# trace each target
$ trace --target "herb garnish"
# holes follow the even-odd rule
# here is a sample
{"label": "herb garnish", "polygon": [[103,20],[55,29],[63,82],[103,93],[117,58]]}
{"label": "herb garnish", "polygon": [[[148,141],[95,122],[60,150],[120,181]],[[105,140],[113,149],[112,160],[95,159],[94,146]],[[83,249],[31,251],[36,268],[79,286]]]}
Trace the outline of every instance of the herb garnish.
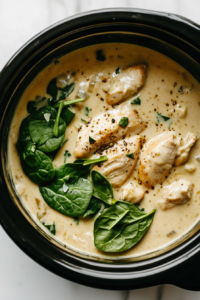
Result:
{"label": "herb garnish", "polygon": [[43,225],[44,226],[49,230],[51,234],[56,235],[56,231],[55,222],[52,223],[54,224],[48,225],[47,225],[43,222],[41,222]]}
{"label": "herb garnish", "polygon": [[89,116],[90,109],[87,107],[85,109],[85,115],[88,116]]}
{"label": "herb garnish", "polygon": [[127,157],[135,159],[134,158],[134,153],[129,153],[131,154],[126,154]]}
{"label": "herb garnish", "polygon": [[128,118],[126,117],[122,117],[119,122],[119,125],[123,127],[124,129],[128,124]]}
{"label": "herb garnish", "polygon": [[74,217],[74,219],[73,219],[77,226],[78,224],[79,226],[79,218],[78,217]]}
{"label": "herb garnish", "polygon": [[67,157],[70,157],[71,155],[68,150],[65,150],[64,155],[64,163],[66,163]]}
{"label": "herb garnish", "polygon": [[161,120],[165,121],[165,122],[169,120],[171,118],[163,115],[161,115],[158,111],[157,113],[157,121],[159,124]]}
{"label": "herb garnish", "polygon": [[81,122],[82,120],[84,123],[88,123],[87,122],[85,119],[81,118]]}
{"label": "herb garnish", "polygon": [[121,71],[119,67],[115,70],[116,75],[117,73],[118,75]]}
{"label": "herb garnish", "polygon": [[141,105],[141,99],[138,97],[132,101],[131,104],[136,105]]}
{"label": "herb garnish", "polygon": [[178,90],[179,93],[181,93],[183,88],[183,86],[180,86],[180,88]]}
{"label": "herb garnish", "polygon": [[105,61],[106,59],[106,57],[103,51],[104,50],[99,49],[101,50],[97,50],[96,53],[96,59],[100,61]]}
{"label": "herb garnish", "polygon": [[97,141],[95,140],[89,136],[89,143],[91,144],[93,144]]}

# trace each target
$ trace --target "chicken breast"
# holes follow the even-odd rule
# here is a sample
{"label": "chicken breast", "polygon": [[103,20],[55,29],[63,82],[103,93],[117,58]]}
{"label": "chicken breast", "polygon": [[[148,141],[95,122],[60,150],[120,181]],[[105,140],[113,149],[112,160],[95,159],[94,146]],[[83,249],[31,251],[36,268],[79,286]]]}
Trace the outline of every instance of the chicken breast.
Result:
{"label": "chicken breast", "polygon": [[162,200],[158,202],[162,209],[164,210],[169,209],[177,205],[185,204],[187,202],[191,199],[193,190],[193,185],[188,181],[184,179],[180,179],[179,181],[176,181],[170,185],[165,187],[163,191],[163,198]]}
{"label": "chicken breast", "polygon": [[177,149],[177,141],[175,133],[171,132],[166,132],[160,135],[159,135],[148,142],[141,154],[138,172],[138,178],[146,187],[150,188],[157,183],[162,183],[165,178],[168,174],[175,160]]}
{"label": "chicken breast", "polygon": [[[136,136],[119,141],[113,145],[112,145],[107,149],[99,153],[102,155],[107,155],[108,160],[98,165],[95,165],[93,169],[99,172],[105,176],[109,181],[113,187],[121,187],[124,183],[130,176],[134,170],[138,157],[142,140],[142,136]],[[133,154],[132,157],[127,157],[127,154]]]}
{"label": "chicken breast", "polygon": [[122,200],[124,200],[128,201],[132,203],[139,203],[144,197],[144,191],[141,186],[138,185],[136,181],[132,181],[124,187],[122,188],[123,192],[122,196]]}
{"label": "chicken breast", "polygon": [[146,77],[146,65],[142,64],[138,64],[127,68],[122,72],[118,75],[115,76],[113,81],[110,86],[110,88],[108,91],[106,98],[107,103],[111,105],[116,104],[136,94],[138,91],[144,84]]}
{"label": "chicken breast", "polygon": [[[81,158],[94,152],[101,147],[117,140],[129,132],[133,134],[137,134],[141,132],[145,127],[142,121],[138,115],[137,111],[131,110],[127,108],[123,108],[115,110],[109,111],[92,119],[92,120],[82,126],[77,137],[76,145],[75,150],[75,155],[77,158]],[[119,123],[122,117],[128,118],[128,125],[125,127],[121,126]]]}
{"label": "chicken breast", "polygon": [[186,137],[182,140],[181,139],[180,144],[177,150],[177,157],[176,157],[174,165],[177,166],[185,163],[188,159],[191,148],[194,144],[196,142],[197,138],[195,134],[191,132],[189,132]]}

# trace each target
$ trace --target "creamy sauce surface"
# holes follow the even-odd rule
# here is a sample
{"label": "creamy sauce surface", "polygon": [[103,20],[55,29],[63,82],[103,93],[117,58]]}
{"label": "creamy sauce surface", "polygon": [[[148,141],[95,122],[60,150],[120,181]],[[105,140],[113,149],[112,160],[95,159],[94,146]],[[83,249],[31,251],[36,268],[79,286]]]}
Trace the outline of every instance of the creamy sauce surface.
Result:
{"label": "creamy sauce surface", "polygon": [[[26,208],[31,213],[32,217],[42,229],[47,230],[41,225],[40,221],[48,224],[56,223],[56,234],[55,239],[68,246],[87,253],[106,256],[106,254],[99,251],[94,247],[93,232],[94,219],[85,219],[79,218],[79,226],[72,218],[63,215],[49,207],[42,198],[37,185],[32,182],[23,172],[15,146],[19,135],[19,128],[22,121],[28,114],[26,109],[28,101],[33,100],[38,96],[46,95],[46,89],[50,80],[63,74],[74,74],[75,89],[68,99],[74,99],[80,87],[87,92],[92,76],[97,76],[99,81],[95,86],[88,99],[70,109],[76,113],[72,123],[67,127],[65,136],[68,140],[59,152],[53,162],[54,168],[64,164],[64,153],[67,149],[72,155],[67,158],[67,162],[75,161],[74,150],[79,127],[85,124],[80,120],[91,118],[115,108],[107,104],[105,97],[112,77],[118,67],[122,69],[135,64],[142,63],[147,64],[147,76],[145,84],[138,94],[141,100],[141,105],[130,105],[130,98],[119,105],[126,106],[131,110],[136,109],[148,127],[141,133],[145,138],[147,142],[157,135],[169,130],[175,131],[177,135],[183,138],[191,131],[197,135],[197,141],[190,151],[189,159],[186,164],[193,163],[197,169],[192,173],[185,171],[185,164],[171,169],[170,173],[162,185],[157,184],[154,189],[148,189],[144,187],[145,195],[139,206],[147,212],[155,208],[157,209],[153,222],[143,239],[133,248],[117,256],[131,256],[140,255],[149,251],[153,251],[176,240],[188,231],[200,219],[200,189],[199,185],[200,175],[200,163],[194,158],[200,154],[199,130],[200,126],[199,114],[200,110],[200,85],[184,68],[165,56],[155,51],[140,46],[116,43],[91,46],[70,53],[59,59],[59,63],[50,65],[40,73],[26,89],[18,105],[10,128],[9,143],[9,166],[17,192]],[[171,209],[163,211],[157,203],[162,197],[162,191],[165,186],[171,184],[178,178],[190,180],[194,186],[192,199],[185,204],[176,206]],[[96,61],[96,53],[97,49],[103,49],[106,56],[106,61]],[[156,118],[157,112],[170,117],[169,121],[157,123]],[[186,116],[181,118],[176,111],[177,105],[187,108]],[[189,88],[189,92],[182,94],[178,91],[181,86]],[[137,177],[137,165],[135,171],[125,184]],[[118,198],[120,190],[114,188],[114,197]],[[85,114],[85,107],[89,107],[90,111],[88,118]],[[37,213],[41,219],[37,220]]]}

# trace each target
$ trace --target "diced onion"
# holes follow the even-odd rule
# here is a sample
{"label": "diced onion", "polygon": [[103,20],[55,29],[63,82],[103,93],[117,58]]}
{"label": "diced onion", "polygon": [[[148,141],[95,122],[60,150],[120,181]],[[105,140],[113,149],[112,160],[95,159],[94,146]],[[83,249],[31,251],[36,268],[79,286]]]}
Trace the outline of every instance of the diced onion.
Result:
{"label": "diced onion", "polygon": [[186,164],[185,166],[185,170],[190,173],[194,172],[196,169],[196,167],[192,164]]}
{"label": "diced onion", "polygon": [[46,113],[45,112],[44,117],[47,122],[48,123],[50,119],[51,113]]}
{"label": "diced onion", "polygon": [[79,89],[79,90],[77,94],[78,97],[84,99],[84,100],[88,98],[89,96],[83,89]]}
{"label": "diced onion", "polygon": [[58,85],[62,88],[64,88],[68,83],[71,76],[70,74],[66,75],[65,73],[64,75],[62,75],[57,79]]}

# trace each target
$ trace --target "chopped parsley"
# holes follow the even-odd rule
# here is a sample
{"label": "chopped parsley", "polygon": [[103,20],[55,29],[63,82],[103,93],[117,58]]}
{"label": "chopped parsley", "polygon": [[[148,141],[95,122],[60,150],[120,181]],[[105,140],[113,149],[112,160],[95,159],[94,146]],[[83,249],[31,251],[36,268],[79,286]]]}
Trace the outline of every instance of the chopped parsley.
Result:
{"label": "chopped parsley", "polygon": [[119,67],[115,70],[116,75],[117,73],[118,75],[121,71]]}
{"label": "chopped parsley", "polygon": [[43,225],[44,226],[49,230],[51,234],[56,235],[56,231],[55,222],[52,223],[54,224],[48,225],[47,225],[43,222],[41,222]]}
{"label": "chopped parsley", "polygon": [[66,163],[67,157],[70,157],[71,155],[68,150],[65,150],[64,157],[64,163]]}
{"label": "chopped parsley", "polygon": [[129,153],[131,154],[126,154],[127,157],[135,159],[134,158],[134,153]]}
{"label": "chopped parsley", "polygon": [[160,123],[160,121],[165,121],[165,122],[169,120],[170,118],[166,116],[162,115],[158,112],[157,113],[157,122]]}
{"label": "chopped parsley", "polygon": [[96,59],[100,61],[105,61],[106,59],[106,57],[103,51],[104,50],[99,49],[101,50],[97,50],[96,53]]}
{"label": "chopped parsley", "polygon": [[128,118],[126,117],[122,117],[119,122],[119,125],[123,127],[124,129],[128,124]]}
{"label": "chopped parsley", "polygon": [[89,143],[91,144],[93,144],[97,141],[95,140],[89,136]]}
{"label": "chopped parsley", "polygon": [[79,226],[79,218],[78,217],[74,217],[74,219],[73,219],[77,226],[78,224]]}
{"label": "chopped parsley", "polygon": [[181,93],[183,88],[183,86],[180,86],[180,88],[178,90],[179,93]]}
{"label": "chopped parsley", "polygon": [[87,122],[85,119],[81,118],[81,122],[82,120],[84,123],[88,123]]}
{"label": "chopped parsley", "polygon": [[132,101],[131,104],[136,105],[141,105],[141,99],[138,97]]}
{"label": "chopped parsley", "polygon": [[87,107],[85,109],[85,115],[88,116],[89,116],[90,109]]}

